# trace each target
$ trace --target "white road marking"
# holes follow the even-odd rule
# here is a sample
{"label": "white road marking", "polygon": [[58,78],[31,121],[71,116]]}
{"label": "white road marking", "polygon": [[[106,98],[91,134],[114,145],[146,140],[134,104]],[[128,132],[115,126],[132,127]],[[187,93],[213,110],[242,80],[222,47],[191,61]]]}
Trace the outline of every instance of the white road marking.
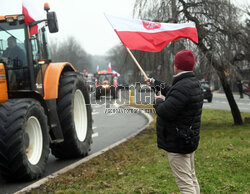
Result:
{"label": "white road marking", "polygon": [[117,109],[120,105],[116,103],[114,104],[113,104]]}
{"label": "white road marking", "polygon": [[249,106],[250,104],[246,103],[236,103],[239,105]]}
{"label": "white road marking", "polygon": [[109,113],[108,116],[112,116],[116,114],[117,113]]}
{"label": "white road marking", "polygon": [[249,110],[249,108],[243,107],[242,108],[240,107],[239,109]]}
{"label": "white road marking", "polygon": [[94,133],[93,135],[92,133],[92,138],[97,137],[98,137],[99,134],[98,133]]}
{"label": "white road marking", "polygon": [[92,115],[96,115],[100,113],[98,112],[92,112]]}
{"label": "white road marking", "polygon": [[94,125],[92,128],[93,130],[97,128],[98,127],[94,127]]}
{"label": "white road marking", "polygon": [[91,106],[94,108],[100,108],[104,106],[104,104],[92,104]]}

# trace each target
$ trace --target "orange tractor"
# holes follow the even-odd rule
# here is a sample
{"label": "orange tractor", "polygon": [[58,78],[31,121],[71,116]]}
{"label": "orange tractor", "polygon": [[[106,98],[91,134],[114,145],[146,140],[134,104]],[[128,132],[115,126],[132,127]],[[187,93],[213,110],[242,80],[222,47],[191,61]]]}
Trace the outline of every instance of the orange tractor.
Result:
{"label": "orange tractor", "polygon": [[111,95],[114,99],[118,97],[117,80],[117,75],[111,72],[98,72],[96,75],[96,99],[100,99],[101,96],[106,96]]}
{"label": "orange tractor", "polygon": [[[55,12],[50,12],[49,7],[45,6],[47,13],[46,25],[39,30],[37,35],[29,36],[30,27],[43,21],[36,21],[28,25],[25,24],[23,14],[18,15],[0,16],[0,174],[8,180],[29,180],[39,178],[44,172],[50,151],[56,158],[74,158],[83,157],[87,155],[92,142],[92,120],[90,100],[83,76],[68,62],[55,63],[51,62],[46,35],[47,26],[52,34],[58,31],[57,21]],[[10,50],[13,45],[16,47],[13,52]]]}

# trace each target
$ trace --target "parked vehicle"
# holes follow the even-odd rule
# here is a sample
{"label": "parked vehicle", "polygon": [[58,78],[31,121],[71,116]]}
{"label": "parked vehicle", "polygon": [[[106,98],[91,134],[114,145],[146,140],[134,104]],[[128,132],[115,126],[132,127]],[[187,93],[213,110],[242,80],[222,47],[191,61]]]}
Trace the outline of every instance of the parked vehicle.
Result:
{"label": "parked vehicle", "polygon": [[210,103],[212,102],[213,97],[212,90],[208,82],[204,81],[199,82],[201,83],[201,87],[203,92],[204,98],[205,99]]}
{"label": "parked vehicle", "polygon": [[123,89],[128,90],[129,89],[129,85],[123,76],[122,75],[118,77],[118,89],[125,90]]}

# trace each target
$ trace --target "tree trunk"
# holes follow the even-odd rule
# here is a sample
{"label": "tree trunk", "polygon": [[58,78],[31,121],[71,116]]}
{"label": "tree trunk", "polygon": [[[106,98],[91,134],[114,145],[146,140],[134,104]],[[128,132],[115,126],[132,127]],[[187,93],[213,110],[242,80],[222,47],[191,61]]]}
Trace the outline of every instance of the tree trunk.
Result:
{"label": "tree trunk", "polygon": [[205,45],[201,42],[200,41],[197,45],[207,58],[208,60],[212,62],[212,65],[216,71],[218,75],[224,91],[226,95],[229,105],[230,106],[232,115],[234,120],[234,124],[237,125],[241,125],[243,124],[240,112],[237,104],[236,103],[233,95],[229,84],[226,78],[226,76],[224,72],[224,68],[219,63],[212,55],[208,50]]}
{"label": "tree trunk", "polygon": [[229,84],[227,80],[224,72],[222,71],[217,71],[219,77],[224,91],[225,93],[230,106],[232,115],[234,119],[234,124],[237,125],[241,125],[243,124],[240,112],[238,107],[236,103],[233,95]]}

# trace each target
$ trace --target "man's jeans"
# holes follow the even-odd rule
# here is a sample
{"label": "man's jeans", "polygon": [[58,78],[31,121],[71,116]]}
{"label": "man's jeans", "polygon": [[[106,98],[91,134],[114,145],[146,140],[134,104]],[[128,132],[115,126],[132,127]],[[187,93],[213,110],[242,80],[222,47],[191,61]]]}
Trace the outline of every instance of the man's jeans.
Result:
{"label": "man's jeans", "polygon": [[170,165],[172,169],[173,174],[175,177],[177,185],[179,188],[182,194],[200,194],[200,189],[198,181],[195,174],[194,161],[194,152],[190,154],[184,154],[172,153],[168,152],[168,157]]}

